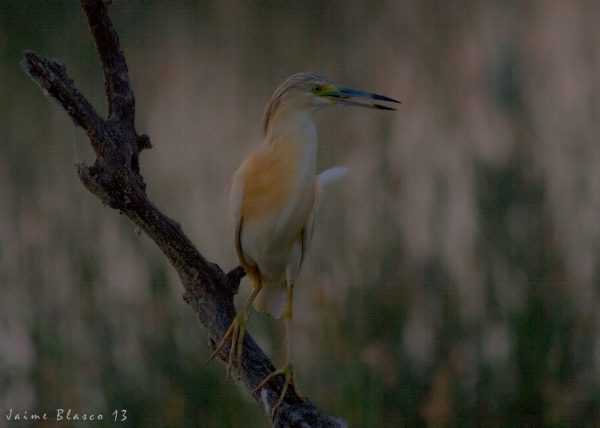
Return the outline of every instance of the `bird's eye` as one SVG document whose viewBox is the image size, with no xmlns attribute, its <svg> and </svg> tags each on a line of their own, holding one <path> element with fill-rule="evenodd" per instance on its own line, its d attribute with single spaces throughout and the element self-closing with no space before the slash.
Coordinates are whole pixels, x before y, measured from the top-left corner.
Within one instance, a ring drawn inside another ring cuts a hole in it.
<svg viewBox="0 0 600 428">
<path fill-rule="evenodd" d="M 319 85 L 315 85 L 314 87 L 313 85 L 312 91 L 315 93 L 320 93 L 322 89 L 323 88 Z"/>
</svg>

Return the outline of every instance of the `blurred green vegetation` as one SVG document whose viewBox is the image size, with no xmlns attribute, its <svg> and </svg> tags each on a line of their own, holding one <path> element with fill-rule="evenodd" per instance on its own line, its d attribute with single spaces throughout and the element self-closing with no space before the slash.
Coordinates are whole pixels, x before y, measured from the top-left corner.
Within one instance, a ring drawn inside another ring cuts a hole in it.
<svg viewBox="0 0 600 428">
<path fill-rule="evenodd" d="M 225 217 L 230 176 L 248 151 L 259 143 L 262 111 L 273 89 L 287 76 L 302 69 L 319 72 L 338 82 L 402 99 L 401 109 L 393 114 L 345 109 L 324 112 L 317 118 L 321 140 L 319 164 L 322 168 L 338 163 L 350 166 L 350 177 L 330 192 L 322 208 L 312 249 L 298 284 L 294 353 L 300 390 L 326 411 L 357 427 L 470 426 L 596 426 L 600 420 L 600 328 L 599 270 L 600 236 L 600 91 L 600 7 L 589 0 L 538 2 L 459 1 L 207 2 L 115 1 L 110 10 L 126 54 L 137 101 L 137 130 L 149 134 L 155 148 L 142 156 L 142 166 L 151 199 L 179 222 L 205 255 L 227 269 L 236 263 Z M 101 112 L 106 111 L 100 64 L 77 1 L 0 1 L 0 370 L 0 410 L 50 411 L 61 407 L 89 413 L 127 409 L 130 418 L 122 426 L 268 427 L 267 421 L 247 394 L 225 380 L 222 364 L 203 364 L 210 352 L 192 310 L 181 300 L 182 289 L 172 269 L 145 235 L 138 237 L 128 220 L 98 203 L 78 182 L 73 163 L 92 159 L 85 136 L 53 102 L 42 96 L 17 65 L 25 49 L 63 60 L 79 88 Z M 250 328 L 257 341 L 280 362 L 283 326 L 263 314 L 254 314 Z"/>
</svg>

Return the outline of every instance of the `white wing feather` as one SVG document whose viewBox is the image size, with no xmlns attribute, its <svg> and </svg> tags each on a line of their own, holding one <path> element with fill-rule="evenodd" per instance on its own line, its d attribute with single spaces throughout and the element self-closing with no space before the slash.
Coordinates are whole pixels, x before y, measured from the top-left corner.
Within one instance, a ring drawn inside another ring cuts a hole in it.
<svg viewBox="0 0 600 428">
<path fill-rule="evenodd" d="M 321 188 L 325 188 L 329 186 L 329 185 L 338 181 L 345 176 L 348 172 L 348 167 L 336 166 L 321 172 L 317 177 L 317 181 Z"/>
<path fill-rule="evenodd" d="M 315 221 L 324 190 L 334 183 L 338 181 L 346 175 L 348 171 L 348 167 L 335 166 L 324 171 L 316 176 L 315 200 L 313 208 L 306 225 L 302 232 L 302 255 L 300 264 L 302 263 L 309 248 L 311 243 L 314 229 Z"/>
</svg>

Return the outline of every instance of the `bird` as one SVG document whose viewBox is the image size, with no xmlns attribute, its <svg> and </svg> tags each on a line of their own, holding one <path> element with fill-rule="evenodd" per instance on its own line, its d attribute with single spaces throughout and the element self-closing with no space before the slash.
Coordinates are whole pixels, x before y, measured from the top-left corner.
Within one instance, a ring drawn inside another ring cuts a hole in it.
<svg viewBox="0 0 600 428">
<path fill-rule="evenodd" d="M 270 373 L 254 388 L 254 394 L 277 376 L 284 375 L 284 385 L 271 414 L 281 405 L 290 384 L 294 384 L 295 378 L 291 357 L 293 298 L 294 285 L 306 256 L 313 234 L 317 209 L 326 188 L 343 177 L 348 169 L 344 167 L 334 167 L 316 175 L 316 164 L 318 137 L 313 118 L 315 113 L 325 108 L 338 105 L 359 106 L 383 110 L 395 110 L 391 105 L 400 101 L 385 96 L 340 86 L 314 72 L 302 72 L 290 76 L 274 92 L 267 106 L 262 124 L 263 142 L 258 149 L 248 155 L 233 175 L 229 203 L 230 217 L 237 256 L 253 287 L 251 293 L 208 360 L 216 357 L 229 342 L 227 377 L 235 357 L 238 366 L 242 361 L 243 340 L 249 319 L 252 305 L 259 311 L 267 312 L 276 319 L 284 317 L 286 333 L 286 361 L 283 367 Z"/>
</svg>

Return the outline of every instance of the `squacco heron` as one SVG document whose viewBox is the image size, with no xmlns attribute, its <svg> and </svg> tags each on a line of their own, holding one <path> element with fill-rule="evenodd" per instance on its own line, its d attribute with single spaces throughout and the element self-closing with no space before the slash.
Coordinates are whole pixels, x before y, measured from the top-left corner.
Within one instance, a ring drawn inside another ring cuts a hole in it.
<svg viewBox="0 0 600 428">
<path fill-rule="evenodd" d="M 241 362 L 243 341 L 252 303 L 258 311 L 266 311 L 275 318 L 284 317 L 286 325 L 286 361 L 283 367 L 272 372 L 255 389 L 255 393 L 277 375 L 285 376 L 284 387 L 272 412 L 280 405 L 294 376 L 290 353 L 293 288 L 310 243 L 315 222 L 316 208 L 325 187 L 345 174 L 346 168 L 335 167 L 315 176 L 318 137 L 312 115 L 321 109 L 339 104 L 360 106 L 386 110 L 395 110 L 377 102 L 398 103 L 395 99 L 339 86 L 314 73 L 299 73 L 290 77 L 276 89 L 268 105 L 263 123 L 264 143 L 246 158 L 233 176 L 230 198 L 230 211 L 237 255 L 253 286 L 251 294 L 211 356 L 212 358 L 230 343 L 227 371 L 228 375 L 235 355 L 237 363 Z"/>
</svg>

